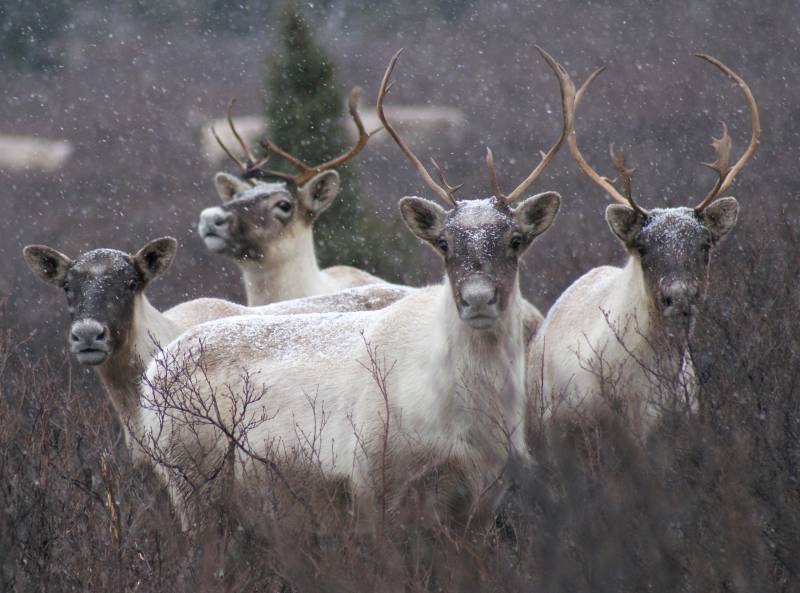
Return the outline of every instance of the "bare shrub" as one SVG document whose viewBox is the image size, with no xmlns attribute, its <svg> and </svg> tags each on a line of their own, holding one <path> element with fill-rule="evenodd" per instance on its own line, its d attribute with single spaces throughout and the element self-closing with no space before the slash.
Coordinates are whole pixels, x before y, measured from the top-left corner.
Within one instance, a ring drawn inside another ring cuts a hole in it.
<svg viewBox="0 0 800 593">
<path fill-rule="evenodd" d="M 156 400 L 146 403 L 189 430 L 191 456 L 151 447 L 149 462 L 161 467 L 159 477 L 129 454 L 106 400 L 80 387 L 68 365 L 28 357 L 26 338 L 3 328 L 0 343 L 0 580 L 5 590 L 236 591 L 396 590 L 411 591 L 793 591 L 799 586 L 800 512 L 797 483 L 800 458 L 800 402 L 797 397 L 800 362 L 797 280 L 800 269 L 800 235 L 789 223 L 774 226 L 773 238 L 758 246 L 743 239 L 713 266 L 712 291 L 691 342 L 699 386 L 698 406 L 685 406 L 681 385 L 658 392 L 658 420 L 646 436 L 631 429 L 624 390 L 610 373 L 605 384 L 606 414 L 581 414 L 568 423 L 536 409 L 529 437 L 533 466 L 512 465 L 513 485 L 494 523 L 454 523 L 437 507 L 458 476 L 396 457 L 388 446 L 373 469 L 374 500 L 356 505 L 346 482 L 324 480 L 318 454 L 328 418 L 324 393 L 304 394 L 316 420 L 313 431 L 299 436 L 306 446 L 295 452 L 277 450 L 278 444 L 253 442 L 253 429 L 272 419 L 268 392 L 255 377 L 243 377 L 239 393 L 220 389 L 202 406 L 190 396 L 204 379 L 203 373 L 170 374 L 180 385 L 155 385 Z M 167 505 L 164 477 L 189 484 L 184 488 L 198 521 L 183 522 Z M 392 355 L 368 345 L 364 373 L 370 373 L 387 402 L 392 396 L 379 388 L 392 371 Z M 227 456 L 205 459 L 211 443 L 223 443 Z M 386 495 L 399 484 L 408 486 L 400 503 Z M 757 236 L 745 224 L 742 237 Z M 232 470 L 241 473 L 238 484 L 230 479 Z M 196 359 L 168 363 L 196 365 Z M 146 449 L 153 440 L 139 439 Z"/>
</svg>

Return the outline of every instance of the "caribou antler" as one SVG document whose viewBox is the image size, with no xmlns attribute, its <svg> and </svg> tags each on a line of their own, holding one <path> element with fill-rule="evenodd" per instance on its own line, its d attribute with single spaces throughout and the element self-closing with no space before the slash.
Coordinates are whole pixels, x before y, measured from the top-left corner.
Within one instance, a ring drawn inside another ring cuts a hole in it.
<svg viewBox="0 0 800 593">
<path fill-rule="evenodd" d="M 236 130 L 232 120 L 231 111 L 236 99 L 231 99 L 228 105 L 227 114 L 228 123 L 234 136 L 240 145 L 247 158 L 244 162 L 238 159 L 223 143 L 212 126 L 212 133 L 223 150 L 241 168 L 244 178 L 251 179 L 255 177 L 278 177 L 294 183 L 299 188 L 315 175 L 323 171 L 332 169 L 353 158 L 362 151 L 371 136 L 377 133 L 380 129 L 367 133 L 358 111 L 358 103 L 362 90 L 358 87 L 353 87 L 348 102 L 348 110 L 356 126 L 358 133 L 358 137 L 354 145 L 343 154 L 319 165 L 311 166 L 277 146 L 268 138 L 264 138 L 259 142 L 266 152 L 266 156 L 257 160 Z M 300 171 L 294 175 L 262 168 L 267 163 L 272 153 L 276 154 Z"/>
<path fill-rule="evenodd" d="M 452 196 L 453 196 L 455 192 L 462 188 L 464 184 L 462 183 L 454 186 L 450 186 L 446 180 L 443 171 L 434 158 L 431 158 L 431 162 L 437 174 L 439 180 L 439 184 Z"/>
<path fill-rule="evenodd" d="M 232 109 L 236 102 L 235 96 L 229 102 L 227 108 L 227 118 L 228 124 L 233 135 L 238 142 L 246 158 L 245 161 L 241 161 L 227 148 L 218 135 L 214 127 L 211 127 L 212 134 L 226 155 L 238 165 L 242 172 L 242 178 L 252 183 L 252 179 L 258 177 L 276 177 L 291 181 L 293 177 L 281 172 L 263 169 L 263 167 L 268 161 L 270 157 L 269 151 L 262 159 L 257 159 L 247 146 L 235 127 L 232 116 Z"/>
<path fill-rule="evenodd" d="M 711 144 L 718 158 L 712 163 L 700 163 L 711 169 L 717 173 L 717 179 L 713 187 L 700 204 L 702 205 L 711 202 L 718 194 L 726 176 L 730 170 L 729 163 L 732 145 L 731 139 L 725 122 L 721 122 L 723 130 L 722 136 L 719 138 L 712 137 L 712 142 Z"/>
<path fill-rule="evenodd" d="M 238 142 L 246 158 L 245 162 L 239 159 L 227 148 L 218 135 L 213 125 L 211 128 L 212 133 L 217 142 L 225 153 L 230 158 L 240 167 L 243 172 L 247 172 L 252 169 L 258 168 L 266 163 L 269 158 L 269 154 L 261 159 L 256 159 L 236 129 L 232 117 L 232 109 L 237 100 L 235 97 L 229 100 L 226 111 L 228 124 L 234 137 Z"/>
<path fill-rule="evenodd" d="M 507 197 L 501 192 L 497 178 L 494 163 L 493 152 L 488 146 L 486 152 L 486 163 L 488 171 L 491 189 L 496 199 L 501 203 L 505 203 Z"/>
<path fill-rule="evenodd" d="M 609 144 L 609 155 L 612 161 L 613 166 L 617 170 L 619 181 L 623 189 L 626 201 L 631 207 L 642 215 L 646 215 L 648 212 L 641 208 L 632 197 L 631 178 L 636 169 L 628 168 L 625 163 L 624 150 L 615 151 L 614 143 Z"/>
<path fill-rule="evenodd" d="M 759 114 L 756 102 L 749 87 L 742 78 L 714 57 L 704 54 L 694 54 L 698 57 L 710 63 L 715 66 L 737 83 L 744 95 L 751 117 L 751 139 L 747 148 L 740 158 L 732 167 L 728 166 L 731 150 L 731 140 L 726 127 L 723 121 L 723 133 L 721 139 L 714 138 L 712 144 L 718 159 L 713 163 L 702 163 L 717 173 L 718 177 L 713 188 L 695 209 L 697 213 L 701 212 L 710 204 L 724 191 L 729 188 L 735 177 L 752 157 L 758 145 L 761 131 Z"/>
<path fill-rule="evenodd" d="M 273 143 L 269 138 L 265 137 L 261 142 L 262 146 L 268 151 L 273 152 L 286 160 L 299 171 L 292 179 L 296 186 L 301 186 L 317 174 L 323 171 L 333 169 L 358 155 L 366 145 L 371 136 L 377 133 L 380 129 L 367 133 L 358 111 L 358 103 L 362 90 L 358 87 L 353 87 L 348 100 L 348 110 L 358 132 L 358 138 L 352 147 L 343 154 L 321 164 L 312 166 L 293 156 Z"/>
<path fill-rule="evenodd" d="M 615 154 L 612 145 L 610 151 L 612 162 L 617 170 L 625 191 L 626 195 L 621 194 L 608 179 L 598 174 L 587 162 L 578 148 L 574 126 L 575 110 L 578 103 L 591 83 L 604 71 L 605 67 L 598 68 L 587 79 L 576 93 L 574 83 L 564 68 L 546 53 L 545 58 L 554 70 L 561 86 L 562 94 L 565 98 L 565 106 L 563 112 L 567 143 L 571 154 L 583 172 L 598 185 L 615 201 L 628 206 L 642 214 L 647 214 L 646 210 L 640 207 L 633 199 L 630 188 L 630 180 L 633 170 L 626 167 L 624 161 L 624 153 Z"/>
<path fill-rule="evenodd" d="M 563 117 L 563 124 L 559 137 L 546 153 L 541 153 L 541 160 L 528 176 L 511 192 L 503 197 L 497 196 L 505 205 L 509 205 L 520 198 L 531 184 L 540 176 L 557 152 L 567 135 L 567 120 Z M 557 79 L 560 75 L 558 63 L 541 47 L 535 46 L 539 52 L 554 72 L 555 72 Z M 490 170 L 490 178 L 492 182 L 493 190 L 498 195 L 499 189 L 497 183 L 490 150 L 487 155 L 487 164 Z M 565 92 L 565 88 L 560 84 L 562 114 L 565 113 L 572 98 Z"/>
<path fill-rule="evenodd" d="M 451 206 L 456 206 L 454 193 L 464 185 L 451 186 L 446 182 L 442 170 L 432 158 L 432 162 L 441 183 L 436 183 L 420 160 L 414 154 L 386 118 L 383 108 L 383 101 L 391 88 L 390 79 L 400 55 L 404 50 L 400 49 L 394 54 L 385 72 L 381 82 L 377 103 L 377 113 L 383 125 L 428 186 L 446 203 Z M 501 193 L 497 180 L 492 152 L 488 147 L 486 159 L 490 182 L 494 196 L 501 205 L 508 206 L 522 196 L 525 191 L 542 173 L 560 147 L 566 135 L 566 119 L 560 136 L 547 153 L 542 153 L 542 157 L 539 163 L 522 183 L 507 195 Z M 543 49 L 537 48 L 555 70 L 557 65 Z M 568 100 L 562 87 L 562 110 L 566 109 Z"/>
<path fill-rule="evenodd" d="M 377 98 L 376 109 L 379 118 L 384 127 L 419 174 L 428 187 L 443 201 L 450 206 L 456 206 L 456 201 L 453 194 L 460 186 L 450 186 L 444 181 L 444 177 L 438 165 L 434 164 L 442 181 L 442 185 L 437 184 L 419 159 L 414 154 L 387 119 L 383 109 L 383 102 L 391 87 L 389 81 L 403 48 L 401 48 L 392 57 L 386 69 L 381 82 Z"/>
</svg>

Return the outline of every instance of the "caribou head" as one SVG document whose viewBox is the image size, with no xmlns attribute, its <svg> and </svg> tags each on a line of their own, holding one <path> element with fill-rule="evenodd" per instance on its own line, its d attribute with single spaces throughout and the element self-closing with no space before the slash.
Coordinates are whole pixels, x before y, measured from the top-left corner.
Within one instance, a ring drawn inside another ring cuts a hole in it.
<svg viewBox="0 0 800 593">
<path fill-rule="evenodd" d="M 349 112 L 358 130 L 358 138 L 352 147 L 343 154 L 319 165 L 309 165 L 280 148 L 267 137 L 260 142 L 266 156 L 258 159 L 247 146 L 234 127 L 231 112 L 235 99 L 228 104 L 228 123 L 246 158 L 243 162 L 227 148 L 213 129 L 214 136 L 224 151 L 238 166 L 241 172 L 238 177 L 220 171 L 215 177 L 215 184 L 223 205 L 203 209 L 197 229 L 209 250 L 242 261 L 260 261 L 275 253 L 281 256 L 280 239 L 310 232 L 310 227 L 319 215 L 331 205 L 339 190 L 339 175 L 334 169 L 359 154 L 366 145 L 371 135 L 365 129 L 358 111 L 358 102 L 361 91 L 357 86 L 351 92 L 348 104 Z M 264 168 L 272 154 L 277 154 L 298 170 L 294 175 Z"/>
<path fill-rule="evenodd" d="M 432 201 L 418 197 L 405 197 L 400 202 L 401 215 L 411 231 L 428 244 L 443 258 L 452 294 L 460 319 L 475 329 L 492 328 L 506 309 L 511 295 L 518 292 L 518 262 L 535 238 L 550 227 L 560 207 L 560 195 L 554 192 L 545 192 L 518 202 L 530 185 L 539 177 L 559 148 L 565 136 L 565 130 L 526 179 L 509 194 L 502 194 L 497 183 L 492 152 L 488 148 L 486 159 L 492 191 L 492 197 L 458 201 L 454 195 L 461 185 L 449 186 L 439 165 L 431 160 L 439 180 L 438 184 L 388 121 L 383 109 L 383 102 L 390 88 L 389 81 L 402 49 L 393 56 L 383 76 L 377 102 L 377 112 L 384 127 L 433 193 L 444 203 L 443 207 Z"/>
<path fill-rule="evenodd" d="M 751 137 L 749 145 L 737 162 L 730 167 L 731 141 L 726 125 L 722 123 L 722 134 L 712 142 L 717 158 L 713 163 L 703 163 L 718 175 L 715 184 L 697 206 L 645 209 L 634 199 L 631 188 L 633 170 L 626 166 L 623 152 L 610 144 L 609 151 L 622 192 L 615 187 L 613 182 L 597 173 L 585 160 L 578 148 L 574 127 L 575 108 L 589 85 L 605 68 L 597 69 L 577 91 L 566 71 L 550 57 L 548 57 L 558 76 L 569 107 L 564 112 L 568 146 L 572 155 L 583 172 L 618 203 L 607 206 L 606 220 L 611 230 L 632 257 L 639 261 L 652 306 L 664 320 L 690 327 L 707 289 L 707 277 L 711 251 L 735 226 L 739 207 L 735 197 L 721 197 L 754 153 L 759 142 L 760 124 L 757 104 L 748 86 L 741 77 L 715 58 L 704 54 L 696 56 L 715 66 L 734 81 L 743 92 L 751 117 Z"/>
<path fill-rule="evenodd" d="M 148 284 L 168 268 L 176 252 L 177 242 L 174 238 L 166 237 L 150 241 L 134 255 L 111 249 L 96 249 L 83 254 L 74 260 L 53 248 L 42 245 L 30 245 L 24 248 L 23 255 L 29 267 L 39 278 L 64 290 L 71 319 L 68 341 L 70 350 L 82 365 L 100 365 L 129 342 L 130 332 L 133 325 L 137 299 L 141 299 Z"/>
</svg>

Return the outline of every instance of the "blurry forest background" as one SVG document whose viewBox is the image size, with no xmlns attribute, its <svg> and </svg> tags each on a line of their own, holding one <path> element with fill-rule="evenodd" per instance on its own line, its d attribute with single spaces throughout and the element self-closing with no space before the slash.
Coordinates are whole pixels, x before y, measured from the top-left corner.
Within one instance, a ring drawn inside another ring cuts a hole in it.
<svg viewBox="0 0 800 593">
<path fill-rule="evenodd" d="M 429 104 L 461 108 L 468 123 L 462 135 L 406 138 L 423 161 L 435 156 L 451 182 L 465 182 L 461 197 L 490 194 L 484 159 L 486 145 L 493 147 L 502 188 L 512 188 L 528 173 L 559 132 L 558 84 L 533 46 L 546 47 L 579 84 L 597 65 L 609 66 L 581 105 L 577 126 L 582 151 L 597 170 L 611 174 L 607 143 L 622 145 L 635 172 L 634 193 L 645 207 L 695 205 L 712 185 L 714 175 L 697 163 L 714 159 L 709 143 L 723 119 L 731 130 L 736 158 L 749 139 L 749 118 L 740 91 L 718 71 L 690 55 L 700 51 L 718 57 L 749 82 L 762 112 L 762 145 L 730 190 L 741 204 L 740 223 L 712 260 L 710 295 L 694 348 L 710 412 L 701 427 L 676 428 L 656 470 L 644 469 L 616 449 L 622 467 L 635 466 L 614 496 L 597 490 L 597 473 L 563 482 L 566 464 L 542 465 L 545 495 L 517 512 L 536 532 L 520 532 L 509 565 L 528 567 L 543 590 L 800 591 L 800 442 L 798 326 L 800 107 L 800 14 L 795 3 L 776 0 L 642 2 L 633 0 L 534 2 L 523 0 L 320 0 L 299 4 L 319 45 L 331 59 L 341 107 L 351 86 L 363 87 L 362 108 L 372 108 L 381 74 L 395 49 L 405 47 L 388 104 Z M 44 415 L 81 409 L 68 445 L 102 447 L 107 434 L 81 434 L 82 426 L 97 426 L 99 393 L 91 372 L 70 361 L 66 349 L 68 314 L 62 293 L 35 280 L 20 257 L 23 245 L 44 242 L 72 256 L 100 246 L 134 251 L 154 237 L 174 235 L 181 245 L 172 270 L 147 291 L 160 310 L 200 295 L 245 300 L 236 266 L 208 253 L 194 230 L 200 210 L 217 202 L 212 168 L 200 152 L 200 127 L 223 115 L 228 99 L 238 97 L 237 114 L 262 114 L 278 92 L 265 69 L 278 58 L 281 3 L 230 0 L 102 2 L 98 0 L 5 0 L 0 7 L 0 133 L 68 140 L 75 148 L 65 167 L 53 172 L 0 170 L 3 346 L 0 358 L 0 396 L 21 413 L 13 426 L 2 418 L 0 472 L 8 470 L 28 438 L 43 462 L 2 487 L 13 531 L 0 529 L 0 583 L 22 582 L 80 589 L 94 577 L 79 582 L 48 571 L 51 559 L 64 568 L 79 560 L 81 547 L 67 545 L 85 508 L 105 508 L 66 474 L 83 470 L 70 451 L 53 445 Z M 441 279 L 440 262 L 404 228 L 395 206 L 402 195 L 431 195 L 397 149 L 385 139 L 372 142 L 351 168 L 358 199 L 352 212 L 368 237 L 363 248 L 337 244 L 335 227 L 319 256 L 327 263 L 356 263 L 398 282 L 417 284 Z M 624 254 L 602 219 L 608 198 L 581 175 L 565 148 L 531 191 L 558 190 L 564 200 L 555 226 L 532 247 L 520 271 L 524 294 L 545 312 L 566 286 L 594 265 L 624 262 Z M 638 550 L 630 565 L 622 563 L 610 539 Z M 498 560 L 498 582 L 518 586 Z M 629 497 L 644 490 L 654 496 L 647 505 Z M 84 531 L 79 540 L 95 554 L 95 541 Z M 664 521 L 635 523 L 652 512 Z M 45 512 L 70 519 L 55 525 Z M 342 238 L 352 237 L 352 226 L 342 224 Z M 36 500 L 20 515 L 24 497 Z M 537 559 L 526 565 L 524 549 Z"/>
<path fill-rule="evenodd" d="M 741 74 L 752 86 L 762 112 L 764 141 L 732 190 L 743 206 L 740 225 L 722 252 L 723 262 L 731 260 L 742 245 L 775 241 L 775 228 L 797 211 L 794 175 L 800 156 L 800 91 L 796 83 L 800 65 L 800 18 L 791 2 L 552 2 L 443 0 L 364 3 L 342 0 L 302 4 L 316 41 L 333 61 L 341 102 L 354 84 L 363 87 L 362 109 L 373 107 L 380 76 L 394 50 L 405 46 L 389 105 L 418 103 L 457 107 L 469 122 L 457 145 L 447 136 L 410 143 L 425 161 L 434 156 L 453 180 L 466 183 L 461 195 L 481 197 L 490 194 L 483 155 L 488 144 L 495 152 L 502 187 L 514 187 L 529 171 L 559 131 L 558 85 L 533 45 L 546 47 L 581 82 L 597 65 L 609 65 L 581 107 L 577 129 L 584 152 L 597 169 L 612 174 L 606 147 L 611 140 L 624 147 L 635 170 L 634 190 L 646 206 L 693 204 L 709 189 L 714 175 L 697 163 L 714 158 L 709 143 L 724 118 L 740 151 L 749 138 L 749 121 L 740 92 L 725 77 L 690 54 L 699 50 L 717 56 Z M 200 209 L 219 202 L 211 180 L 215 171 L 200 154 L 200 126 L 224 115 L 227 100 L 237 96 L 236 114 L 262 113 L 274 90 L 265 86 L 265 65 L 275 59 L 281 7 L 278 3 L 246 3 L 230 0 L 166 3 L 143 0 L 114 8 L 92 1 L 37 0 L 5 2 L 0 11 L 3 83 L 0 133 L 68 139 L 76 149 L 63 169 L 54 173 L 0 171 L 4 215 L 0 243 L 5 261 L 0 293 L 10 297 L 9 313 L 24 334 L 37 329 L 60 348 L 67 317 L 61 294 L 38 283 L 22 262 L 21 248 L 28 243 L 46 243 L 72 256 L 99 246 L 133 251 L 154 237 L 170 234 L 178 238 L 181 248 L 171 273 L 148 292 L 160 309 L 199 295 L 244 300 L 235 266 L 207 253 L 195 230 Z M 543 310 L 582 272 L 601 263 L 622 261 L 624 255 L 601 218 L 608 199 L 580 174 L 564 150 L 531 192 L 556 189 L 565 199 L 557 225 L 530 251 L 521 277 L 525 295 Z M 429 194 L 395 146 L 383 139 L 373 141 L 357 162 L 361 208 L 393 230 L 370 245 L 367 265 L 393 280 L 416 283 L 440 279 L 441 265 L 405 230 L 395 205 L 403 195 Z M 715 277 L 732 279 L 723 264 L 714 266 Z M 319 253 L 328 262 L 341 261 L 332 253 Z M 222 161 L 223 170 L 235 171 L 233 163 Z"/>
</svg>

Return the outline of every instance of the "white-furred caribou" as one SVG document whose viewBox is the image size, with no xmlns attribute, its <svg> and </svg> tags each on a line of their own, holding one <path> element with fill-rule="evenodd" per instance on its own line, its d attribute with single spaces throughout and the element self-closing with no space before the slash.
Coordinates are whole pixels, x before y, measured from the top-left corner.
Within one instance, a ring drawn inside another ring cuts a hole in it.
<svg viewBox="0 0 800 593">
<path fill-rule="evenodd" d="M 221 147 L 240 168 L 240 177 L 221 172 L 215 176 L 215 184 L 223 205 L 206 208 L 200 214 L 198 232 L 209 250 L 233 259 L 241 270 L 249 306 L 263 305 L 278 301 L 330 293 L 356 286 L 384 282 L 379 278 L 351 266 L 335 266 L 321 270 L 318 264 L 314 246 L 313 226 L 318 216 L 331 205 L 339 190 L 340 178 L 335 168 L 358 155 L 370 139 L 358 112 L 359 88 L 353 88 L 347 106 L 358 131 L 358 136 L 353 146 L 342 155 L 319 165 L 309 165 L 283 150 L 266 137 L 261 144 L 267 155 L 259 159 L 250 150 L 234 126 L 231 114 L 233 99 L 228 107 L 228 120 L 231 131 L 246 156 L 244 162 L 233 155 L 214 132 Z M 272 154 L 277 154 L 297 169 L 296 175 L 263 169 Z"/>
<path fill-rule="evenodd" d="M 724 123 L 722 137 L 713 141 L 718 160 L 707 165 L 718 174 L 715 185 L 696 207 L 683 207 L 644 209 L 633 198 L 631 188 L 632 169 L 627 168 L 622 151 L 609 150 L 622 192 L 590 167 L 578 149 L 574 126 L 575 109 L 587 87 L 604 69 L 597 69 L 577 92 L 567 72 L 553 61 L 570 107 L 565 110 L 568 148 L 582 171 L 618 203 L 607 206 L 605 216 L 609 227 L 629 255 L 625 267 L 604 266 L 593 269 L 574 282 L 553 305 L 531 347 L 528 362 L 528 389 L 540 418 L 564 415 L 589 417 L 621 407 L 637 433 L 644 436 L 665 409 L 689 412 L 697 407 L 697 383 L 689 346 L 693 324 L 707 289 L 710 254 L 736 224 L 739 203 L 732 197 L 720 197 L 756 150 L 760 131 L 758 108 L 747 83 L 714 57 L 698 55 L 734 80 L 743 93 L 751 116 L 752 132 L 748 147 L 734 166 L 729 165 L 731 141 Z"/>
<path fill-rule="evenodd" d="M 385 70 L 376 106 L 385 128 L 444 206 L 419 197 L 404 197 L 399 208 L 407 227 L 443 259 L 446 279 L 440 284 L 423 288 L 380 311 L 337 314 L 233 318 L 199 326 L 183 334 L 149 365 L 143 395 L 152 405 L 145 426 L 152 447 L 194 461 L 198 475 L 167 473 L 177 507 L 185 507 L 186 482 L 201 479 L 235 445 L 235 480 L 240 484 L 256 458 L 277 455 L 279 460 L 305 450 L 327 478 L 349 482 L 356 501 L 385 491 L 390 510 L 403 501 L 409 486 L 433 476 L 451 476 L 450 487 L 437 490 L 436 508 L 455 521 L 467 521 L 476 514 L 489 517 L 508 483 L 506 473 L 512 460 L 527 460 L 523 430 L 525 406 L 525 346 L 523 322 L 527 312 L 519 287 L 518 263 L 533 241 L 550 227 L 560 207 L 560 196 L 552 191 L 521 199 L 550 161 L 564 140 L 565 130 L 526 179 L 506 196 L 499 189 L 490 152 L 487 160 L 493 196 L 458 201 L 437 164 L 438 184 L 385 118 L 383 104 L 399 51 Z M 254 424 L 245 439 L 237 430 L 234 419 L 241 416 L 246 394 L 255 385 L 259 391 L 260 423 Z M 214 409 L 204 426 L 190 410 Z"/>
</svg>

